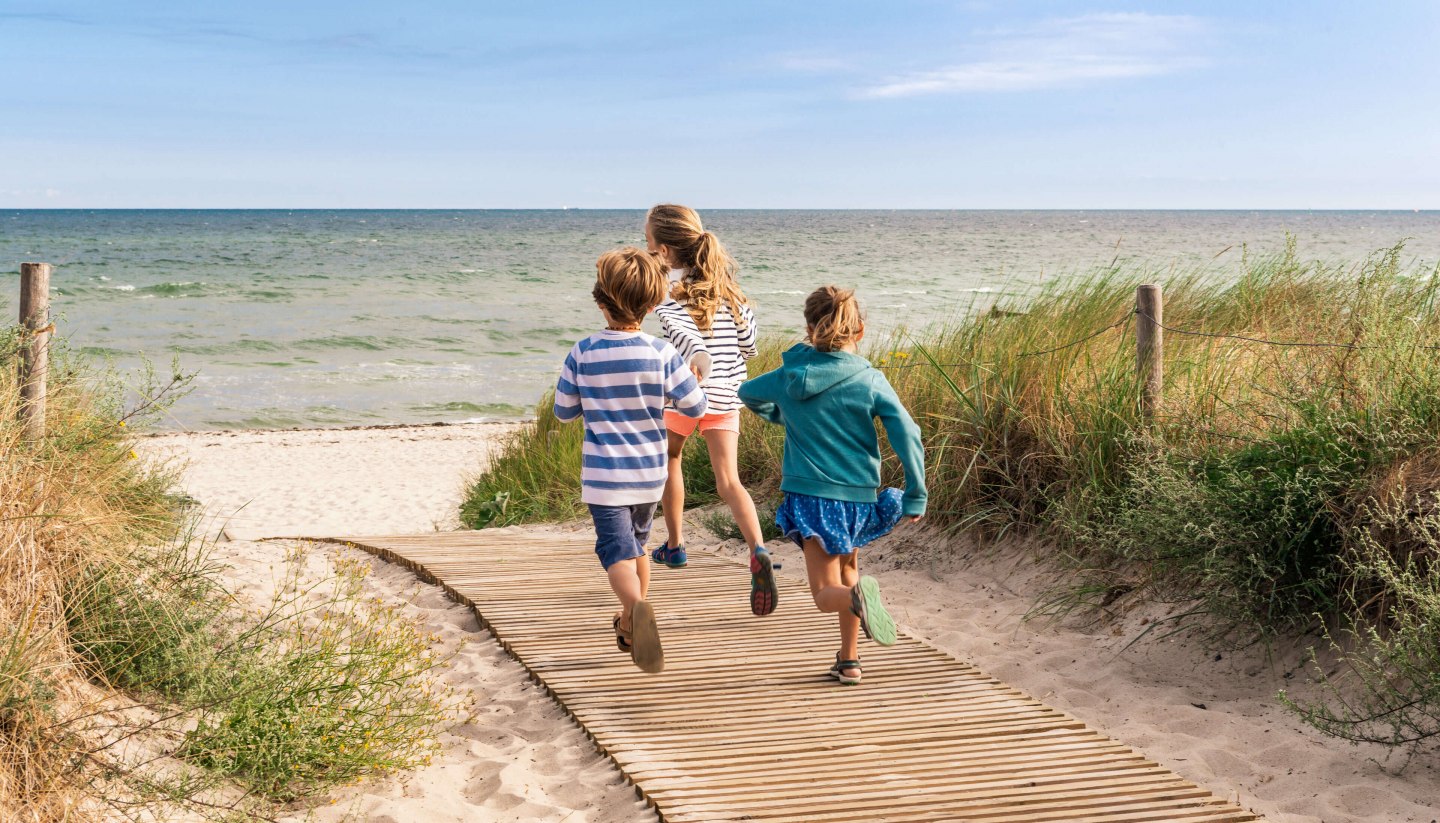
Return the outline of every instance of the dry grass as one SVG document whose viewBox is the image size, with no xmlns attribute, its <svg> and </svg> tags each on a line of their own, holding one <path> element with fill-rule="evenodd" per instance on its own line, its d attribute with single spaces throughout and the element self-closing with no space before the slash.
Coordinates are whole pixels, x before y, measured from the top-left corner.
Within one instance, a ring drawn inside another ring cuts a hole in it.
<svg viewBox="0 0 1440 823">
<path fill-rule="evenodd" d="M 56 370 L 55 389 L 49 397 L 51 437 L 39 445 L 22 442 L 14 361 L 4 355 L 19 341 L 13 333 L 0 343 L 0 494 L 0 678 L 0 807 L 25 820 L 83 819 L 87 814 L 81 775 L 92 767 L 66 718 L 88 713 L 93 695 L 70 650 L 65 625 L 64 586 L 89 565 L 137 543 L 167 538 L 177 521 L 165 498 L 171 480 L 134 460 L 121 426 L 92 410 L 99 404 L 62 368 Z"/>
<path fill-rule="evenodd" d="M 107 377 L 70 370 L 63 361 L 52 372 L 46 439 L 38 444 L 21 442 L 11 335 L 0 341 L 0 823 L 69 821 L 269 818 L 279 802 L 317 801 L 338 784 L 427 762 L 435 750 L 438 724 L 463 709 L 465 697 L 437 680 L 445 660 L 430 649 L 436 638 L 395 607 L 366 596 L 363 565 L 340 563 L 330 579 L 300 581 L 300 556 L 289 557 L 291 574 L 268 605 L 239 603 L 225 589 L 206 546 L 187 533 L 195 515 L 166 472 L 136 458 Z M 142 407 L 177 383 L 143 389 Z"/>
</svg>

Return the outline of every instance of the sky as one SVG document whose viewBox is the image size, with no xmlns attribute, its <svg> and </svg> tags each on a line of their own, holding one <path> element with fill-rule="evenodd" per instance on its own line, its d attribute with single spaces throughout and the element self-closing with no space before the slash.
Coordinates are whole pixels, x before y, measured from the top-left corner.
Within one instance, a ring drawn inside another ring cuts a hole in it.
<svg viewBox="0 0 1440 823">
<path fill-rule="evenodd" d="M 1188 208 L 1435 209 L 1440 203 L 1440 6 L 1435 0 L 1272 2 L 850 2 L 555 2 L 255 0 L 243 3 L 0 1 L 0 208 L 639 208 L 669 200 L 706 208 Z"/>
</svg>

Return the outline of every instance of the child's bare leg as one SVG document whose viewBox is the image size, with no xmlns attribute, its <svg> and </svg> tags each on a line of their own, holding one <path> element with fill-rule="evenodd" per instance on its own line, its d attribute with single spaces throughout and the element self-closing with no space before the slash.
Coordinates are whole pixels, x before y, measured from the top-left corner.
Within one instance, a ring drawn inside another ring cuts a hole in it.
<svg viewBox="0 0 1440 823">
<path fill-rule="evenodd" d="M 851 603 L 850 589 L 844 585 L 841 572 L 843 556 L 827 554 L 818 539 L 810 538 L 805 541 L 804 548 L 808 579 L 815 604 L 820 611 L 829 613 L 850 611 Z"/>
<path fill-rule="evenodd" d="M 646 559 L 642 557 L 625 560 L 614 563 L 606 571 L 612 589 L 622 604 L 620 628 L 628 633 L 631 629 L 632 610 L 635 604 L 644 598 L 644 586 L 639 565 Z M 648 579 L 648 565 L 642 576 Z"/>
<path fill-rule="evenodd" d="M 707 445 L 719 495 L 729 508 L 736 523 L 749 547 L 753 548 L 763 544 L 763 533 L 753 500 L 739 479 L 737 456 L 739 433 L 725 430 L 713 429 L 702 433 Z"/>
<path fill-rule="evenodd" d="M 686 436 L 667 431 L 668 441 L 668 473 L 661 500 L 667 533 L 666 546 L 672 548 L 679 547 L 683 542 L 683 520 L 685 492 L 681 457 Z"/>
<path fill-rule="evenodd" d="M 806 540 L 804 548 L 808 579 L 815 604 L 821 612 L 838 613 L 841 641 L 840 658 L 851 660 L 858 659 L 858 644 L 859 620 L 851 610 L 851 587 L 855 584 L 846 585 L 845 580 L 847 575 L 858 581 L 858 568 L 855 563 L 853 555 L 828 555 L 818 540 L 811 538 Z"/>
<path fill-rule="evenodd" d="M 649 555 L 643 554 L 633 560 L 640 586 L 640 599 L 648 599 L 648 595 L 650 580 L 650 568 Z"/>
<path fill-rule="evenodd" d="M 846 592 L 846 607 L 839 612 L 839 620 L 842 644 L 840 656 L 844 659 L 858 659 L 858 639 L 861 627 L 859 617 L 850 609 L 850 590 L 859 582 L 858 563 L 858 551 L 841 557 L 841 584 Z"/>
</svg>

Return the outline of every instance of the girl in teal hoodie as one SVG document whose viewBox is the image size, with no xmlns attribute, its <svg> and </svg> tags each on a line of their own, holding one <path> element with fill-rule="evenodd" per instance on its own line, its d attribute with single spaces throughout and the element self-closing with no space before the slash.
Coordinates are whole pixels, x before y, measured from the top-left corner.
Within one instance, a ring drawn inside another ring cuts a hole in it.
<svg viewBox="0 0 1440 823">
<path fill-rule="evenodd" d="M 876 579 L 858 574 L 857 549 L 890 531 L 903 517 L 915 522 L 924 515 L 927 496 L 924 477 L 924 453 L 919 430 L 882 373 L 855 352 L 864 334 L 863 318 L 853 291 L 826 285 L 809 295 L 804 306 L 808 340 L 784 352 L 782 367 L 740 385 L 739 396 L 745 406 L 766 420 L 786 427 L 781 489 L 786 495 L 776 514 L 777 525 L 803 549 L 813 599 L 820 611 L 838 613 L 842 644 L 830 673 L 846 686 L 860 683 L 862 674 L 858 652 L 859 630 L 883 646 L 896 642 L 895 624 L 882 603 Z M 887 488 L 880 492 L 880 453 L 875 421 L 878 416 L 904 469 L 906 490 Z"/>
</svg>

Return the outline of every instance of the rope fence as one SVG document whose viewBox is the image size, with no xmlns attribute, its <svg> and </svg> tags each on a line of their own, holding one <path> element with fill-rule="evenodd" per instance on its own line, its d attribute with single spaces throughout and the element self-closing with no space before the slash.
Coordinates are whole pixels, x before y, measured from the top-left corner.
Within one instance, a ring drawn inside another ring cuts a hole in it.
<svg viewBox="0 0 1440 823">
<path fill-rule="evenodd" d="M 1137 369 L 1139 378 L 1144 382 L 1142 401 L 1148 418 L 1159 401 L 1163 371 L 1163 332 L 1191 337 L 1235 341 L 1284 348 L 1329 348 L 1353 351 L 1377 350 L 1383 347 L 1355 343 L 1270 340 L 1246 335 L 1189 330 L 1166 325 L 1163 320 L 1160 286 L 1148 285 L 1137 286 L 1137 304 L 1120 319 L 1085 336 L 1064 344 L 1043 350 L 1022 352 L 1012 356 L 1019 359 L 1046 356 L 1072 349 L 1122 327 L 1128 327 L 1132 320 L 1137 322 Z M 902 370 L 922 367 L 940 369 L 985 367 L 985 363 L 973 361 L 951 362 L 936 362 L 923 347 L 919 347 L 927 359 L 921 362 L 901 363 L 882 362 L 880 367 L 889 370 Z M 1440 350 L 1440 345 L 1416 344 L 1413 348 L 1427 350 Z"/>
</svg>

